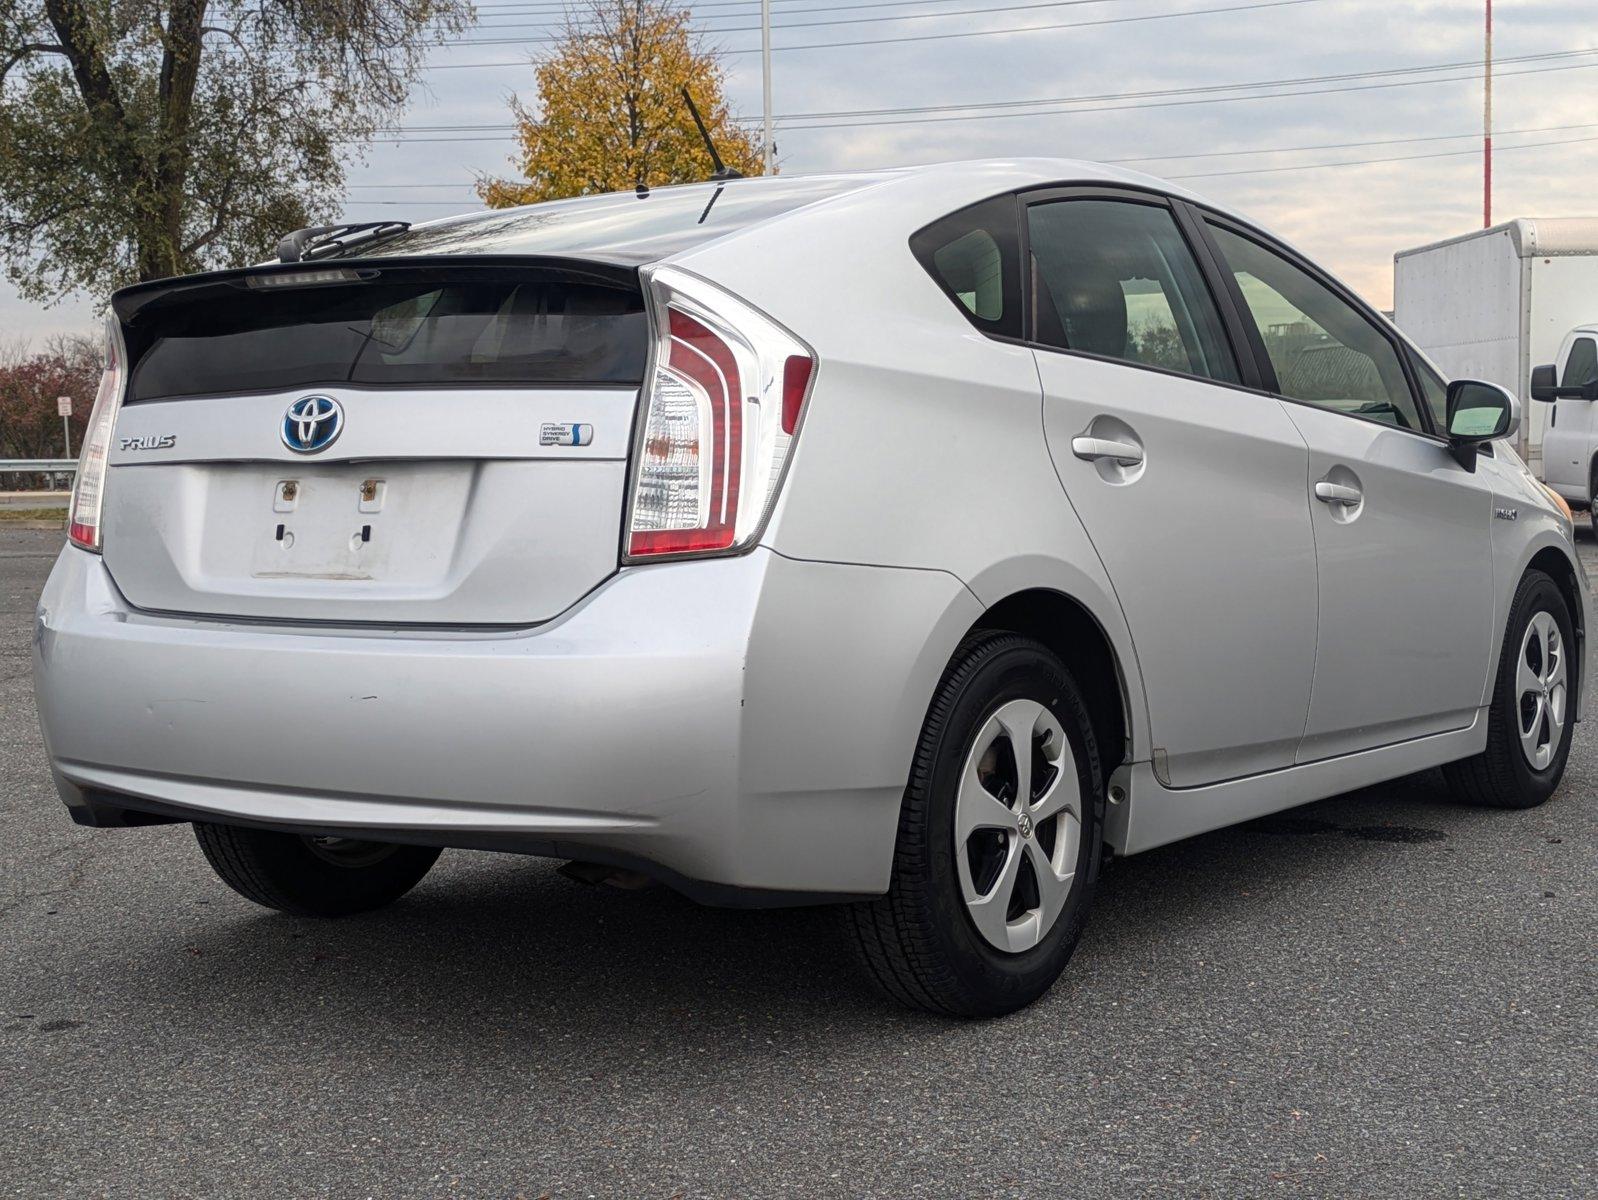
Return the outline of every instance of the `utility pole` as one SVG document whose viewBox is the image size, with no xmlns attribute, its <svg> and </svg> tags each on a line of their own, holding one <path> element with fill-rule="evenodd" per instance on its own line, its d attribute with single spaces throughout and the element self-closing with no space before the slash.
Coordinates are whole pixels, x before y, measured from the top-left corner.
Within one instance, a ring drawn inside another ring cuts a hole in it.
<svg viewBox="0 0 1598 1200">
<path fill-rule="evenodd" d="M 1492 144 L 1493 122 L 1493 11 L 1492 0 L 1485 0 L 1484 75 L 1484 131 L 1483 154 L 1483 212 L 1484 228 L 1492 226 L 1492 175 L 1493 157 Z"/>
<path fill-rule="evenodd" d="M 761 0 L 761 18 L 763 73 L 763 174 L 769 176 L 775 173 L 775 151 L 773 135 L 771 43 L 771 19 L 770 0 Z"/>
</svg>

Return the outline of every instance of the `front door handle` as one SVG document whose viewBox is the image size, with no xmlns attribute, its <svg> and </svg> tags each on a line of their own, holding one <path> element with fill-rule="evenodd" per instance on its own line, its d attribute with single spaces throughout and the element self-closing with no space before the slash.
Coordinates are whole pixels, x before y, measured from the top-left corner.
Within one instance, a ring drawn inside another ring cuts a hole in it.
<svg viewBox="0 0 1598 1200">
<path fill-rule="evenodd" d="M 1078 458 L 1088 461 L 1111 459 L 1124 466 L 1134 466 L 1144 461 L 1143 447 L 1131 442 L 1087 436 L 1079 436 L 1072 439 L 1071 446 L 1073 454 Z"/>
<path fill-rule="evenodd" d="M 1356 506 L 1362 502 L 1363 492 L 1357 487 L 1323 479 L 1315 483 L 1314 490 L 1316 498 L 1327 504 L 1345 506 Z"/>
</svg>

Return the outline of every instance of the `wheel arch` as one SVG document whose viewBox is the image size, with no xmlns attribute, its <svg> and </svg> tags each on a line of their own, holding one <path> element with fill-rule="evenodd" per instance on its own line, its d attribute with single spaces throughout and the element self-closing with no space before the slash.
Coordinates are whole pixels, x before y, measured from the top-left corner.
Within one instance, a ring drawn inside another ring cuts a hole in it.
<svg viewBox="0 0 1598 1200">
<path fill-rule="evenodd" d="M 1118 765 L 1135 759 L 1139 733 L 1134 700 L 1134 683 L 1108 630 L 1087 604 L 1064 592 L 1042 587 L 1016 591 L 989 605 L 967 633 L 1001 629 L 1037 639 L 1061 659 L 1084 694 L 1104 758 L 1103 767 L 1106 778 Z"/>
</svg>

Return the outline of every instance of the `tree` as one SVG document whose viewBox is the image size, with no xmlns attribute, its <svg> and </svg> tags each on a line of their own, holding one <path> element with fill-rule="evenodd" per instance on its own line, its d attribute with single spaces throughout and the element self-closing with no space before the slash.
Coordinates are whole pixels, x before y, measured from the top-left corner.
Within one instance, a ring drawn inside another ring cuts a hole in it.
<svg viewBox="0 0 1598 1200">
<path fill-rule="evenodd" d="M 56 400 L 65 395 L 74 401 L 70 421 L 74 454 L 82 443 L 83 434 L 101 374 L 101 362 L 95 340 L 85 337 L 52 337 L 42 353 L 30 353 L 23 343 L 0 344 L 0 458 L 57 458 L 64 453 L 62 424 Z"/>
<path fill-rule="evenodd" d="M 517 161 L 525 181 L 482 179 L 477 192 L 490 207 L 506 207 L 577 195 L 706 179 L 712 162 L 680 94 L 687 86 L 726 164 L 750 175 L 760 171 L 759 142 L 735 123 L 722 94 L 724 75 L 715 53 L 699 45 L 690 27 L 689 14 L 670 0 L 587 0 L 580 10 L 569 10 L 564 34 L 551 55 L 536 66 L 537 111 L 512 98 L 521 152 Z"/>
<path fill-rule="evenodd" d="M 331 217 L 338 206 L 348 152 L 397 115 L 430 41 L 463 28 L 472 13 L 467 0 L 0 0 L 0 263 L 24 296 L 52 302 L 79 288 L 102 293 L 122 284 L 264 257 L 283 233 Z"/>
</svg>

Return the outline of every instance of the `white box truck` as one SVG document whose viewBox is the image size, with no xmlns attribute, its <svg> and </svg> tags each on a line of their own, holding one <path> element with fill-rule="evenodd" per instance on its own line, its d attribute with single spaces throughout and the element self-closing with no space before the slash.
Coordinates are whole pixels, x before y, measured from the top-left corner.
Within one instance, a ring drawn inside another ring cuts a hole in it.
<svg viewBox="0 0 1598 1200">
<path fill-rule="evenodd" d="M 1555 405 L 1531 402 L 1530 378 L 1533 367 L 1554 362 L 1573 328 L 1598 323 L 1598 217 L 1587 218 L 1519 219 L 1394 254 L 1394 322 L 1451 378 L 1476 378 L 1500 384 L 1522 399 L 1523 407 L 1519 452 L 1540 475 L 1544 435 Z"/>
</svg>

